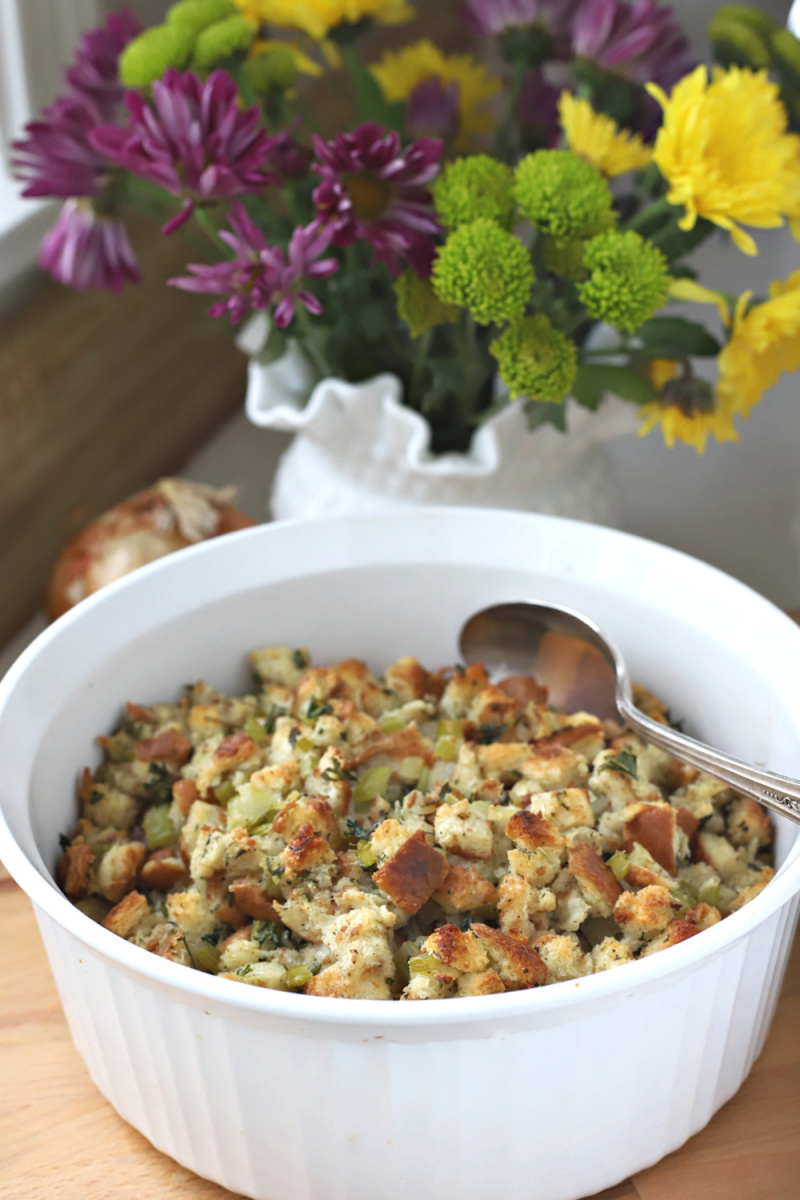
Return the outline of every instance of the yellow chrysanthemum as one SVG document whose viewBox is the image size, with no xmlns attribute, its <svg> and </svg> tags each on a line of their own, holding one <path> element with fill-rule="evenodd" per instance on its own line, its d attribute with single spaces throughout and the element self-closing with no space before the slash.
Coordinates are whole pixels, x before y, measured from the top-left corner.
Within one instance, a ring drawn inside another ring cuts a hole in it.
<svg viewBox="0 0 800 1200">
<path fill-rule="evenodd" d="M 652 150 L 643 141 L 640 135 L 621 128 L 606 114 L 596 112 L 587 100 L 578 98 L 567 91 L 563 91 L 559 101 L 560 122 L 570 150 L 586 159 L 607 176 L 612 177 L 645 167 L 652 161 Z"/>
<path fill-rule="evenodd" d="M 787 132 L 787 117 L 776 86 L 765 73 L 734 67 L 726 71 L 716 68 L 709 83 L 706 67 L 700 66 L 677 84 L 668 98 L 660 87 L 649 83 L 648 89 L 664 108 L 664 119 L 654 147 L 654 159 L 669 184 L 668 199 L 673 204 L 686 208 L 680 226 L 690 230 L 700 216 L 729 231 L 736 245 L 746 254 L 757 254 L 756 242 L 736 222 L 762 228 L 780 226 L 785 216 L 800 213 L 800 138 Z"/>
<path fill-rule="evenodd" d="M 771 285 L 768 300 L 748 308 L 749 294 L 740 297 L 733 315 L 730 339 L 719 355 L 720 380 L 718 386 L 719 397 L 735 411 L 746 417 L 768 389 L 774 385 L 783 372 L 794 372 L 800 368 L 800 270 L 784 281 L 776 281 Z"/>
<path fill-rule="evenodd" d="M 774 385 L 783 372 L 793 372 L 800 369 L 800 270 L 784 281 L 775 281 L 770 285 L 769 299 L 751 306 L 752 292 L 746 292 L 739 297 L 732 312 L 726 296 L 689 280 L 674 280 L 669 291 L 674 298 L 716 305 L 730 337 L 717 359 L 720 373 L 718 395 L 732 411 L 746 417 L 768 389 Z"/>
<path fill-rule="evenodd" d="M 719 442 L 740 440 L 733 423 L 731 412 L 721 406 L 708 412 L 697 409 L 687 412 L 677 405 L 659 400 L 640 408 L 642 423 L 638 431 L 640 437 L 650 432 L 656 425 L 660 425 L 667 446 L 671 448 L 677 440 L 693 446 L 700 455 L 704 454 L 707 438 L 711 435 Z"/>
<path fill-rule="evenodd" d="M 404 23 L 415 16 L 414 10 L 403 0 L 233 0 L 243 15 L 256 22 L 302 30 L 316 40 L 324 40 L 332 29 L 344 23 L 355 23 L 366 18 L 371 18 L 385 24 L 391 25 Z"/>
<path fill-rule="evenodd" d="M 485 67 L 469 55 L 445 54 L 429 40 L 424 39 L 397 52 L 388 52 L 378 63 L 371 65 L 370 70 L 378 81 L 386 99 L 390 102 L 407 99 L 421 83 L 436 77 L 445 88 L 455 83 L 458 88 L 458 128 L 454 141 L 457 147 L 468 145 L 473 134 L 491 131 L 496 123 L 492 116 L 481 110 L 482 105 L 500 90 L 501 81 L 489 75 Z"/>
<path fill-rule="evenodd" d="M 651 359 L 647 366 L 647 373 L 656 390 L 660 392 L 667 383 L 678 377 L 681 370 L 681 364 L 675 360 L 664 358 Z"/>
</svg>

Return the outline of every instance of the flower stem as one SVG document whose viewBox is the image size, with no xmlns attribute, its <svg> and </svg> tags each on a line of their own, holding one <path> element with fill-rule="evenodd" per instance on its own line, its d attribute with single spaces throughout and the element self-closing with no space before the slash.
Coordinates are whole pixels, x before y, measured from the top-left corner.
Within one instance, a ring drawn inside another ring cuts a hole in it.
<svg viewBox="0 0 800 1200">
<path fill-rule="evenodd" d="M 411 373 L 409 384 L 409 406 L 417 410 L 421 410 L 421 400 L 419 396 L 426 366 L 432 338 L 433 329 L 427 329 L 416 338 L 413 350 Z"/>
<path fill-rule="evenodd" d="M 194 217 L 200 226 L 214 244 L 217 249 L 223 251 L 226 257 L 229 255 L 229 251 L 218 230 L 211 219 L 208 211 L 204 208 L 196 205 L 193 210 Z"/>
<path fill-rule="evenodd" d="M 674 207 L 666 197 L 662 196 L 644 207 L 625 223 L 622 229 L 626 232 L 631 230 L 639 232 L 645 231 L 648 227 L 660 225 L 662 217 L 675 212 Z"/>
<path fill-rule="evenodd" d="M 332 372 L 325 356 L 316 343 L 315 334 L 308 312 L 302 304 L 298 303 L 296 310 L 296 335 L 305 354 L 321 379 L 328 377 Z"/>
<path fill-rule="evenodd" d="M 527 67 L 525 60 L 521 57 L 515 57 L 511 65 L 511 75 L 508 88 L 508 105 L 505 117 L 498 131 L 496 143 L 498 157 L 501 161 L 509 163 L 514 161 L 517 141 L 518 107 L 522 86 Z"/>
</svg>

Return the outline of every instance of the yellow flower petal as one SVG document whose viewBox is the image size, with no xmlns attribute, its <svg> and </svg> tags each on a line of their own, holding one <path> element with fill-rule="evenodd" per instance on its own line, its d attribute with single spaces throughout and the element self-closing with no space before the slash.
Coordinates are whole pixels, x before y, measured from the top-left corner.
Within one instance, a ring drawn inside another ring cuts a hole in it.
<svg viewBox="0 0 800 1200">
<path fill-rule="evenodd" d="M 559 111 L 562 128 L 570 149 L 589 161 L 607 176 L 612 177 L 645 167 L 652 161 L 652 150 L 645 145 L 640 135 L 621 128 L 606 114 L 596 112 L 586 100 L 575 97 L 569 91 L 563 91 L 559 101 Z"/>
<path fill-rule="evenodd" d="M 717 307 L 723 324 L 727 326 L 730 321 L 730 311 L 728 303 L 724 295 L 702 285 L 691 279 L 678 278 L 671 281 L 669 288 L 669 293 L 672 298 L 696 303 L 704 303 L 713 304 Z"/>
<path fill-rule="evenodd" d="M 492 131 L 496 123 L 493 117 L 483 110 L 484 103 L 501 89 L 501 81 L 491 76 L 485 67 L 467 54 L 445 54 L 430 40 L 425 39 L 395 52 L 387 52 L 380 61 L 369 67 L 389 102 L 407 99 L 422 82 L 435 77 L 445 86 L 454 83 L 458 85 L 458 102 L 459 128 L 454 140 L 457 148 L 468 147 L 474 134 Z"/>
<path fill-rule="evenodd" d="M 666 444 L 670 448 L 678 441 L 693 446 L 700 455 L 704 454 L 708 437 L 713 436 L 717 442 L 739 441 L 739 435 L 733 424 L 732 413 L 721 407 L 708 412 L 698 410 L 690 414 L 685 413 L 680 407 L 657 401 L 642 407 L 639 411 L 642 422 L 638 431 L 639 436 L 644 436 L 659 424 Z"/>
<path fill-rule="evenodd" d="M 237 7 L 244 16 L 257 22 L 301 30 L 319 42 L 326 38 L 330 30 L 344 23 L 355 23 L 365 18 L 372 18 L 383 24 L 399 24 L 412 19 L 416 13 L 404 0 L 234 0 Z"/>
<path fill-rule="evenodd" d="M 746 254 L 757 253 L 756 242 L 739 225 L 767 228 L 781 225 L 787 216 L 800 227 L 800 138 L 787 131 L 787 116 L 776 85 L 764 73 L 736 67 L 715 70 L 710 81 L 705 66 L 700 66 L 677 84 L 668 98 L 660 89 L 648 84 L 648 90 L 664 108 L 664 119 L 654 147 L 654 159 L 669 184 L 668 200 L 687 211 L 680 227 L 690 229 L 698 216 L 729 230 L 736 245 Z"/>
<path fill-rule="evenodd" d="M 720 399 L 732 410 L 746 417 L 767 391 L 784 372 L 793 372 L 800 369 L 800 272 L 795 272 L 788 280 L 772 283 L 769 300 L 749 306 L 750 292 L 739 298 L 734 315 L 730 339 L 719 355 L 720 378 L 718 388 Z"/>
</svg>

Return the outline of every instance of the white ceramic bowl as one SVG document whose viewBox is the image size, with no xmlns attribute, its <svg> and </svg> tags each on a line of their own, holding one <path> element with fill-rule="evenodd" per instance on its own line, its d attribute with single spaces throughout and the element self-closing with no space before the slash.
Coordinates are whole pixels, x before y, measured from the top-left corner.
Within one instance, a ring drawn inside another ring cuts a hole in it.
<svg viewBox="0 0 800 1200">
<path fill-rule="evenodd" d="M 616 532 L 553 518 L 494 511 L 437 510 L 260 527 L 196 546 L 150 566 L 82 603 L 42 635 L 0 684 L 0 858 L 31 897 L 74 1039 L 100 1091 L 161 1151 L 239 1194 L 264 1200 L 440 1200 L 444 1195 L 466 1200 L 573 1200 L 613 1184 L 682 1144 L 737 1090 L 762 1046 L 775 1004 L 797 915 L 800 859 L 795 826 L 777 821 L 778 876 L 756 900 L 709 931 L 659 955 L 580 981 L 498 996 L 413 1004 L 339 1000 L 266 991 L 203 975 L 147 954 L 91 922 L 63 897 L 52 878 L 59 833 L 74 826 L 76 775 L 94 757 L 93 738 L 112 725 L 123 701 L 151 702 L 175 696 L 183 683 L 202 677 L 222 689 L 246 689 L 245 651 L 257 645 L 285 642 L 310 646 L 317 663 L 356 654 L 378 671 L 406 652 L 434 667 L 457 659 L 456 636 L 464 617 L 488 603 L 530 597 L 555 600 L 587 612 L 618 641 L 637 679 L 656 690 L 695 732 L 723 748 L 787 773 L 800 773 L 800 631 L 767 601 L 734 580 L 677 552 Z"/>
</svg>

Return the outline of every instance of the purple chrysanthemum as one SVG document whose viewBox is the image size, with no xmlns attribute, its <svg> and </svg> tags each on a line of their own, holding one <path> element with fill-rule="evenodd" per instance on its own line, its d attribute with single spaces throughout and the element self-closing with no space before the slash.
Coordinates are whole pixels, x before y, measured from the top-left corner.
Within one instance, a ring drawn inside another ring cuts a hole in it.
<svg viewBox="0 0 800 1200">
<path fill-rule="evenodd" d="M 459 102 L 460 90 L 458 82 L 454 80 L 447 83 L 435 75 L 423 80 L 410 94 L 406 103 L 406 126 L 409 133 L 415 137 L 431 135 L 444 139 L 454 138 L 459 128 Z"/>
<path fill-rule="evenodd" d="M 139 271 L 124 227 L 118 219 L 97 214 L 90 200 L 71 199 L 65 203 L 54 227 L 43 241 L 40 253 L 39 264 L 59 282 L 80 290 L 95 289 L 119 292 L 126 281 L 140 283 Z"/>
<path fill-rule="evenodd" d="M 90 144 L 90 134 L 96 126 L 96 118 L 90 104 L 66 95 L 44 110 L 41 120 L 29 122 L 24 129 L 27 136 L 12 143 L 14 175 L 26 184 L 22 195 L 33 197 L 85 197 L 98 195 L 107 185 L 110 165 L 107 158 Z"/>
<path fill-rule="evenodd" d="M 130 9 L 109 15 L 104 24 L 87 32 L 81 37 L 73 64 L 66 72 L 67 92 L 77 98 L 89 99 L 97 115 L 97 123 L 113 121 L 123 97 L 123 90 L 118 73 L 118 63 L 120 55 L 130 41 L 141 32 L 141 25 L 137 16 Z"/>
<path fill-rule="evenodd" d="M 404 259 L 421 275 L 429 275 L 434 255 L 432 236 L 440 231 L 427 186 L 438 173 L 443 144 L 436 138 L 419 138 L 401 151 L 399 135 L 394 130 L 385 135 L 383 126 L 370 122 L 360 126 L 350 134 L 340 133 L 329 143 L 317 136 L 312 139 L 318 162 L 313 165 L 322 178 L 313 194 L 319 226 L 328 230 L 333 244 L 345 248 L 358 239 L 365 239 L 373 246 L 376 258 L 386 264 L 393 273 L 399 273 Z"/>
<path fill-rule="evenodd" d="M 663 8 L 654 0 L 633 0 L 632 4 L 621 0 L 583 0 L 573 23 L 572 46 L 575 55 L 592 61 L 605 69 L 622 75 L 640 84 L 655 82 L 668 89 L 691 68 L 689 46 L 670 8 Z"/>
<path fill-rule="evenodd" d="M 283 179 L 294 180 L 303 178 L 307 175 L 310 165 L 310 153 L 305 147 L 292 137 L 288 131 L 281 131 L 273 136 L 272 143 L 269 153 L 269 164 Z"/>
<path fill-rule="evenodd" d="M 580 0 L 465 0 L 463 8 L 466 23 L 480 36 L 497 37 L 509 30 L 527 29 L 537 25 L 556 37 L 569 33 L 574 15 Z"/>
<path fill-rule="evenodd" d="M 231 204 L 228 219 L 233 232 L 224 231 L 219 235 L 234 251 L 235 259 L 213 265 L 189 264 L 190 276 L 169 279 L 171 285 L 192 292 L 223 295 L 227 298 L 212 305 L 208 313 L 216 318 L 227 313 L 235 324 L 251 311 L 274 309 L 273 319 L 278 328 L 285 328 L 292 321 L 298 301 L 316 316 L 323 309 L 316 297 L 303 286 L 303 280 L 328 277 L 339 268 L 334 258 L 323 259 L 319 257 L 329 245 L 329 235 L 314 226 L 296 228 L 290 240 L 287 252 L 268 244 L 262 231 L 253 223 L 240 203 L 235 201 Z"/>
<path fill-rule="evenodd" d="M 110 15 L 105 24 L 84 34 L 80 41 L 73 66 L 66 73 L 67 89 L 65 94 L 44 110 L 40 118 L 25 125 L 25 136 L 12 142 L 12 163 L 16 176 L 27 185 L 22 193 L 26 196 L 86 197 L 98 195 L 108 184 L 110 164 L 106 156 L 91 144 L 90 135 L 100 122 L 111 120 L 122 99 L 122 90 L 118 77 L 119 54 L 140 29 L 138 19 L 130 12 Z"/>
<path fill-rule="evenodd" d="M 162 233 L 170 233 L 188 220 L 196 203 L 210 202 L 261 189 L 279 179 L 265 170 L 273 140 L 261 124 L 260 108 L 239 109 L 239 93 L 233 80 L 225 71 L 216 71 L 204 82 L 193 72 L 182 73 L 172 67 L 152 87 L 152 107 L 138 92 L 126 92 L 125 99 L 130 118 L 126 127 L 102 125 L 92 133 L 92 143 L 118 165 L 184 199 L 183 209 L 163 227 Z"/>
</svg>

